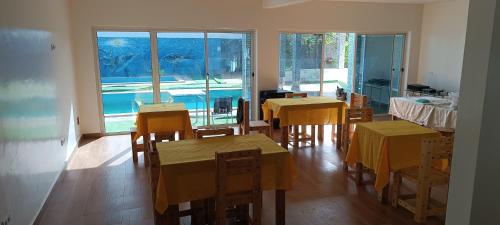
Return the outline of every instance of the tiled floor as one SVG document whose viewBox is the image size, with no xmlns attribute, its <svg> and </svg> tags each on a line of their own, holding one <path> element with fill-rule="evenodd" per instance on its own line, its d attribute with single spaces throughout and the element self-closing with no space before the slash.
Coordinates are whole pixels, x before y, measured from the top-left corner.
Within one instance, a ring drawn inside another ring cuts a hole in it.
<svg viewBox="0 0 500 225">
<path fill-rule="evenodd" d="M 153 224 L 152 215 L 152 206 L 149 187 L 148 175 L 141 156 L 139 165 L 134 165 L 131 158 L 130 139 L 128 135 L 108 136 L 88 142 L 80 147 L 75 153 L 50 196 L 40 217 L 40 225 L 49 225 L 70 224 L 74 225 L 101 224 Z M 344 174 L 338 153 L 330 139 L 314 148 L 307 147 L 290 150 L 295 160 L 298 172 L 298 179 L 293 191 L 286 192 L 286 217 L 288 225 L 357 224 L 361 225 L 390 224 L 398 225 L 415 224 L 412 219 L 412 214 L 402 209 L 395 209 L 389 206 L 378 203 L 373 187 L 370 183 L 370 176 L 366 176 L 367 184 L 358 186 Z M 263 198 L 263 225 L 274 224 L 274 192 L 265 192 Z M 443 219 L 437 218 L 431 218 L 427 224 L 444 224 Z M 184 218 L 181 224 L 189 224 L 189 218 Z M 329 137 L 328 129 L 324 137 Z M 442 191 L 439 195 L 443 196 Z"/>
</svg>

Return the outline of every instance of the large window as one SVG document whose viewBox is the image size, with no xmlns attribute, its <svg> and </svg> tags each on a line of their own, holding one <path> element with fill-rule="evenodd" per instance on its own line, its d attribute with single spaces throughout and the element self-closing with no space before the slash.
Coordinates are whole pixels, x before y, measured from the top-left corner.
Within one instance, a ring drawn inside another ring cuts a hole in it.
<svg viewBox="0 0 500 225">
<path fill-rule="evenodd" d="M 131 32 L 97 31 L 97 44 L 103 108 L 105 132 L 110 133 L 129 131 L 134 126 L 138 105 L 159 102 L 183 102 L 190 113 L 192 124 L 198 126 L 214 124 L 228 124 L 235 123 L 237 101 L 240 96 L 250 100 L 253 68 L 252 51 L 252 32 L 246 32 Z"/>
<path fill-rule="evenodd" d="M 335 96 L 337 87 L 350 90 L 349 80 L 352 75 L 354 44 L 354 34 L 346 33 L 323 33 L 319 34 L 297 33 L 280 33 L 280 75 L 279 88 L 283 90 L 298 92 L 306 92 L 310 95 L 315 96 L 322 95 L 331 96 Z"/>
</svg>

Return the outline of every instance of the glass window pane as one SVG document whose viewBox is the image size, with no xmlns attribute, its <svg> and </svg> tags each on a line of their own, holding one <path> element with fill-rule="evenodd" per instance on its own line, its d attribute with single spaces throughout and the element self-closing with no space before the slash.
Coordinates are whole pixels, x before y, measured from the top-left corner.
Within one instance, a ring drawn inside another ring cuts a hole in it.
<svg viewBox="0 0 500 225">
<path fill-rule="evenodd" d="M 144 104 L 153 103 L 152 73 L 150 36 L 148 32 L 118 32 L 98 31 L 97 36 L 98 57 L 99 63 L 103 108 L 105 123 L 105 132 L 108 133 L 129 131 L 134 126 L 135 120 L 135 116 L 138 110 L 138 104 Z"/>
<path fill-rule="evenodd" d="M 322 34 L 316 34 L 284 33 L 280 33 L 280 73 L 279 88 L 283 90 L 298 92 L 306 92 L 312 96 L 318 96 L 320 93 L 320 79 L 322 55 Z"/>
<path fill-rule="evenodd" d="M 192 125 L 200 126 L 207 124 L 206 117 L 206 100 L 205 57 L 205 44 L 204 33 L 196 32 L 170 32 L 166 33 L 157 33 L 158 56 L 160 79 L 160 98 L 162 102 L 183 102 L 190 113 Z"/>
<path fill-rule="evenodd" d="M 350 43 L 350 38 L 354 36 L 354 34 L 342 33 L 330 33 L 325 33 L 325 60 L 323 76 L 323 95 L 325 96 L 336 97 L 336 92 L 337 88 L 342 88 L 349 94 L 351 88 L 349 84 L 352 80 L 352 69 L 353 63 L 352 63 L 354 54 L 350 52 L 354 50 L 354 43 Z M 351 71 L 351 76 L 348 75 Z"/>
<path fill-rule="evenodd" d="M 236 119 L 237 101 L 241 96 L 250 101 L 251 95 L 252 53 L 251 49 L 252 43 L 251 33 L 243 32 L 245 33 L 208 33 L 208 61 L 210 98 L 211 124 L 217 124 L 236 123 Z"/>
</svg>

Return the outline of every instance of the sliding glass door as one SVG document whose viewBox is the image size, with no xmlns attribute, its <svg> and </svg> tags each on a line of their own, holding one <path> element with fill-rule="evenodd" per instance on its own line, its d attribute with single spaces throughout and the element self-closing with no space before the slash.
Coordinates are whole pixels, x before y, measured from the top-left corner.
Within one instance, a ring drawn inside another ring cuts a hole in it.
<svg viewBox="0 0 500 225">
<path fill-rule="evenodd" d="M 240 97 L 250 100 L 251 96 L 252 64 L 252 37 L 251 33 L 237 33 L 233 32 L 229 33 L 207 33 L 208 73 L 207 85 L 208 89 L 208 100 L 210 111 L 211 124 L 215 124 L 236 123 L 236 117 L 237 102 Z"/>
<path fill-rule="evenodd" d="M 252 49 L 252 32 L 246 32 L 142 32 L 113 32 L 97 31 L 97 43 L 104 123 L 106 133 L 112 133 L 129 131 L 134 125 L 138 106 L 142 104 L 150 104 L 156 102 L 183 102 L 190 113 L 192 124 L 198 126 L 214 124 L 228 124 L 235 123 L 237 100 L 241 97 L 250 100 L 252 91 L 253 58 Z"/>
<path fill-rule="evenodd" d="M 97 42 L 98 58 L 100 74 L 100 87 L 104 124 L 107 133 L 127 131 L 134 125 L 135 119 L 139 104 L 144 104 L 153 103 L 153 76 L 152 69 L 150 36 L 149 32 L 103 32 L 97 32 Z"/>
<path fill-rule="evenodd" d="M 388 35 L 358 35 L 357 40 L 356 63 L 356 92 L 361 93 L 368 96 L 370 107 L 374 108 L 375 114 L 384 114 L 388 112 L 389 102 L 391 96 L 399 96 L 400 91 L 401 76 L 404 71 L 402 63 L 403 63 L 405 35 L 397 34 L 390 34 Z"/>
<path fill-rule="evenodd" d="M 179 102 L 184 103 L 187 109 L 189 109 L 191 118 L 193 125 L 206 125 L 206 91 L 205 48 L 205 34 L 202 32 L 163 32 L 157 34 L 158 63 L 159 67 L 160 87 L 160 102 Z"/>
</svg>

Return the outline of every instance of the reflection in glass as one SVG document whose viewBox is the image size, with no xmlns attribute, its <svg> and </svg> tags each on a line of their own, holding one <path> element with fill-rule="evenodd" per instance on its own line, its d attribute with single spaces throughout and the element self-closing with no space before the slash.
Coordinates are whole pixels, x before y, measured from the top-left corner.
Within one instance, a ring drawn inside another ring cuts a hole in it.
<svg viewBox="0 0 500 225">
<path fill-rule="evenodd" d="M 368 96 L 370 107 L 373 108 L 376 114 L 384 114 L 388 112 L 390 97 L 399 95 L 400 77 L 402 70 L 402 62 L 404 46 L 404 35 L 359 35 L 357 40 L 356 75 L 356 92 L 361 93 Z"/>
<path fill-rule="evenodd" d="M 142 104 L 153 103 L 151 52 L 150 37 L 148 32 L 111 32 L 99 31 L 97 34 L 97 44 L 102 96 L 102 101 L 105 123 L 106 133 L 120 132 L 129 131 L 134 126 L 135 120 L 135 115 L 138 110 L 138 105 Z"/>
<path fill-rule="evenodd" d="M 206 125 L 206 108 L 205 47 L 204 33 L 184 32 L 170 32 L 166 33 L 157 33 L 158 56 L 160 79 L 160 98 L 161 102 L 182 102 L 190 112 L 192 125 Z"/>
<path fill-rule="evenodd" d="M 318 96 L 320 93 L 320 84 L 322 52 L 322 34 L 285 33 L 280 33 L 280 75 L 279 88 L 283 90 L 298 92 L 306 92 L 312 96 Z"/>
<path fill-rule="evenodd" d="M 346 92 L 350 93 L 349 80 L 352 82 L 353 55 L 350 51 L 354 51 L 354 43 L 350 43 L 350 39 L 352 39 L 354 35 L 353 33 L 329 33 L 325 33 L 325 39 L 324 43 L 325 57 L 323 76 L 323 95 L 325 96 L 336 97 L 336 88 L 343 88 Z M 351 81 L 349 78 L 349 73 L 351 70 Z"/>
</svg>

